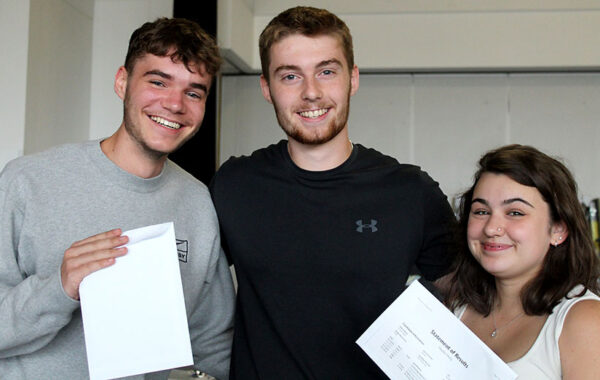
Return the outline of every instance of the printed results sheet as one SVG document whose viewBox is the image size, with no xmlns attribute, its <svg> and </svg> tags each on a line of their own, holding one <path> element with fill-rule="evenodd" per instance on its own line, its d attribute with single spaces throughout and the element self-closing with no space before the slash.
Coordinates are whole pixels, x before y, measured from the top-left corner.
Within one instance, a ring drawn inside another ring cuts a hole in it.
<svg viewBox="0 0 600 380">
<path fill-rule="evenodd" d="M 471 379 L 514 380 L 518 376 L 503 361 L 441 303 L 418 282 L 414 281 L 382 314 L 361 336 L 356 342 L 389 377 L 394 380 L 458 380 Z"/>
</svg>

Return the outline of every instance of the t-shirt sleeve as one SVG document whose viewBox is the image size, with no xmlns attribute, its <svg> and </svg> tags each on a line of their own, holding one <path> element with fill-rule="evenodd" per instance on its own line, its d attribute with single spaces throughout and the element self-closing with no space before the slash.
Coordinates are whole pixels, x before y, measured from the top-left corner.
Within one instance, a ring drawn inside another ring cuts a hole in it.
<svg viewBox="0 0 600 380">
<path fill-rule="evenodd" d="M 220 216 L 222 207 L 226 207 L 229 206 L 222 201 L 222 200 L 225 195 L 225 193 L 228 189 L 223 188 L 222 184 L 223 182 L 222 177 L 227 175 L 223 173 L 225 173 L 228 163 L 231 159 L 229 161 L 225 162 L 213 177 L 208 187 L 210 192 L 211 197 L 218 216 L 219 214 Z M 234 265 L 231 257 L 229 251 L 226 234 L 224 234 L 222 226 L 219 221 L 221 233 L 221 246 L 225 255 L 226 261 L 229 266 Z"/>
<path fill-rule="evenodd" d="M 456 219 L 446 197 L 439 187 L 438 183 L 433 180 L 427 173 L 422 172 L 422 197 L 421 197 L 423 212 L 423 237 L 420 254 L 417 260 L 416 264 L 422 276 L 427 280 L 432 281 L 442 276 L 448 272 L 455 255 L 454 233 L 456 230 Z"/>
</svg>

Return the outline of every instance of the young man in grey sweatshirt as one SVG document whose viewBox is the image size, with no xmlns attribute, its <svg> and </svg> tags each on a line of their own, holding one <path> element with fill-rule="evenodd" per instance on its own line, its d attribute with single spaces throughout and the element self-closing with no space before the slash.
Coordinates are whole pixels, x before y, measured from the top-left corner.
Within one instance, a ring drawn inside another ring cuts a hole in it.
<svg viewBox="0 0 600 380">
<path fill-rule="evenodd" d="M 205 102 L 211 83 L 222 62 L 215 41 L 193 22 L 179 19 L 160 19 L 142 26 L 132 34 L 125 63 L 117 72 L 114 89 L 124 103 L 123 122 L 115 133 L 106 139 L 62 146 L 34 155 L 19 158 L 6 165 L 0 177 L 0 379 L 83 379 L 89 377 L 87 365 L 79 299 L 79 284 L 90 273 L 114 264 L 116 258 L 126 254 L 127 248 L 118 248 L 128 241 L 121 231 L 173 220 L 178 242 L 183 248 L 179 260 L 195 365 L 222 380 L 228 378 L 234 293 L 228 267 L 221 251 L 217 218 L 206 187 L 166 157 L 197 132 L 204 117 Z M 148 378 L 167 378 L 167 372 L 144 376 Z"/>
</svg>

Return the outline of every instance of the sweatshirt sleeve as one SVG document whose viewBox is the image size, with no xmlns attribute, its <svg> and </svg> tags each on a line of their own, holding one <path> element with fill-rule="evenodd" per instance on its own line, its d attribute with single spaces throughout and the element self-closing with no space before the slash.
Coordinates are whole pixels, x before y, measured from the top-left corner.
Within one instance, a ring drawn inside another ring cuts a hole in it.
<svg viewBox="0 0 600 380">
<path fill-rule="evenodd" d="M 16 181 L 11 181 L 10 169 L 5 169 L 0 176 L 0 322 L 0 359 L 30 353 L 40 349 L 53 340 L 56 335 L 71 319 L 73 311 L 79 307 L 79 302 L 71 299 L 63 292 L 59 267 L 48 276 L 41 276 L 35 273 L 27 273 L 20 265 L 20 260 L 27 255 L 36 255 L 36 252 L 20 252 L 20 237 L 26 206 L 24 191 Z"/>
<path fill-rule="evenodd" d="M 229 368 L 233 330 L 233 318 L 235 297 L 231 275 L 226 259 L 220 245 L 220 241 L 217 235 L 213 241 L 212 250 L 212 260 L 198 301 L 189 318 L 190 334 L 195 367 L 220 380 L 226 380 L 229 376 Z"/>
</svg>

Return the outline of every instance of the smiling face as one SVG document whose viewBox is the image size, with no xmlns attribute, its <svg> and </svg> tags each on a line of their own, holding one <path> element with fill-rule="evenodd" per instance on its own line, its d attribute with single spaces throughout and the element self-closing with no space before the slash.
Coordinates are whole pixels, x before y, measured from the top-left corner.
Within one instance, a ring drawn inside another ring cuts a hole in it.
<svg viewBox="0 0 600 380">
<path fill-rule="evenodd" d="M 484 173 L 476 184 L 473 194 L 470 213 L 468 221 L 467 237 L 470 251 L 483 268 L 497 278 L 517 278 L 525 282 L 534 277 L 540 269 L 551 244 L 560 243 L 567 237 L 563 223 L 551 223 L 549 207 L 536 188 L 522 185 L 503 174 Z"/>
<path fill-rule="evenodd" d="M 122 126 L 136 149 L 149 157 L 158 159 L 164 157 L 178 148 L 198 131 L 204 116 L 206 98 L 212 77 L 205 72 L 203 67 L 190 66 L 191 72 L 181 62 L 173 62 L 169 56 L 162 57 L 149 54 L 137 59 L 132 73 L 127 73 L 124 67 L 119 68 L 115 81 L 115 91 L 124 102 L 124 118 Z"/>
<path fill-rule="evenodd" d="M 334 138 L 347 127 L 350 96 L 354 94 L 358 88 L 358 70 L 355 65 L 350 71 L 339 40 L 335 36 L 323 35 L 308 37 L 297 33 L 284 38 L 271 46 L 270 51 L 269 82 L 261 76 L 261 89 L 266 100 L 273 104 L 278 122 L 289 138 L 303 144 L 316 145 L 326 143 Z"/>
</svg>

